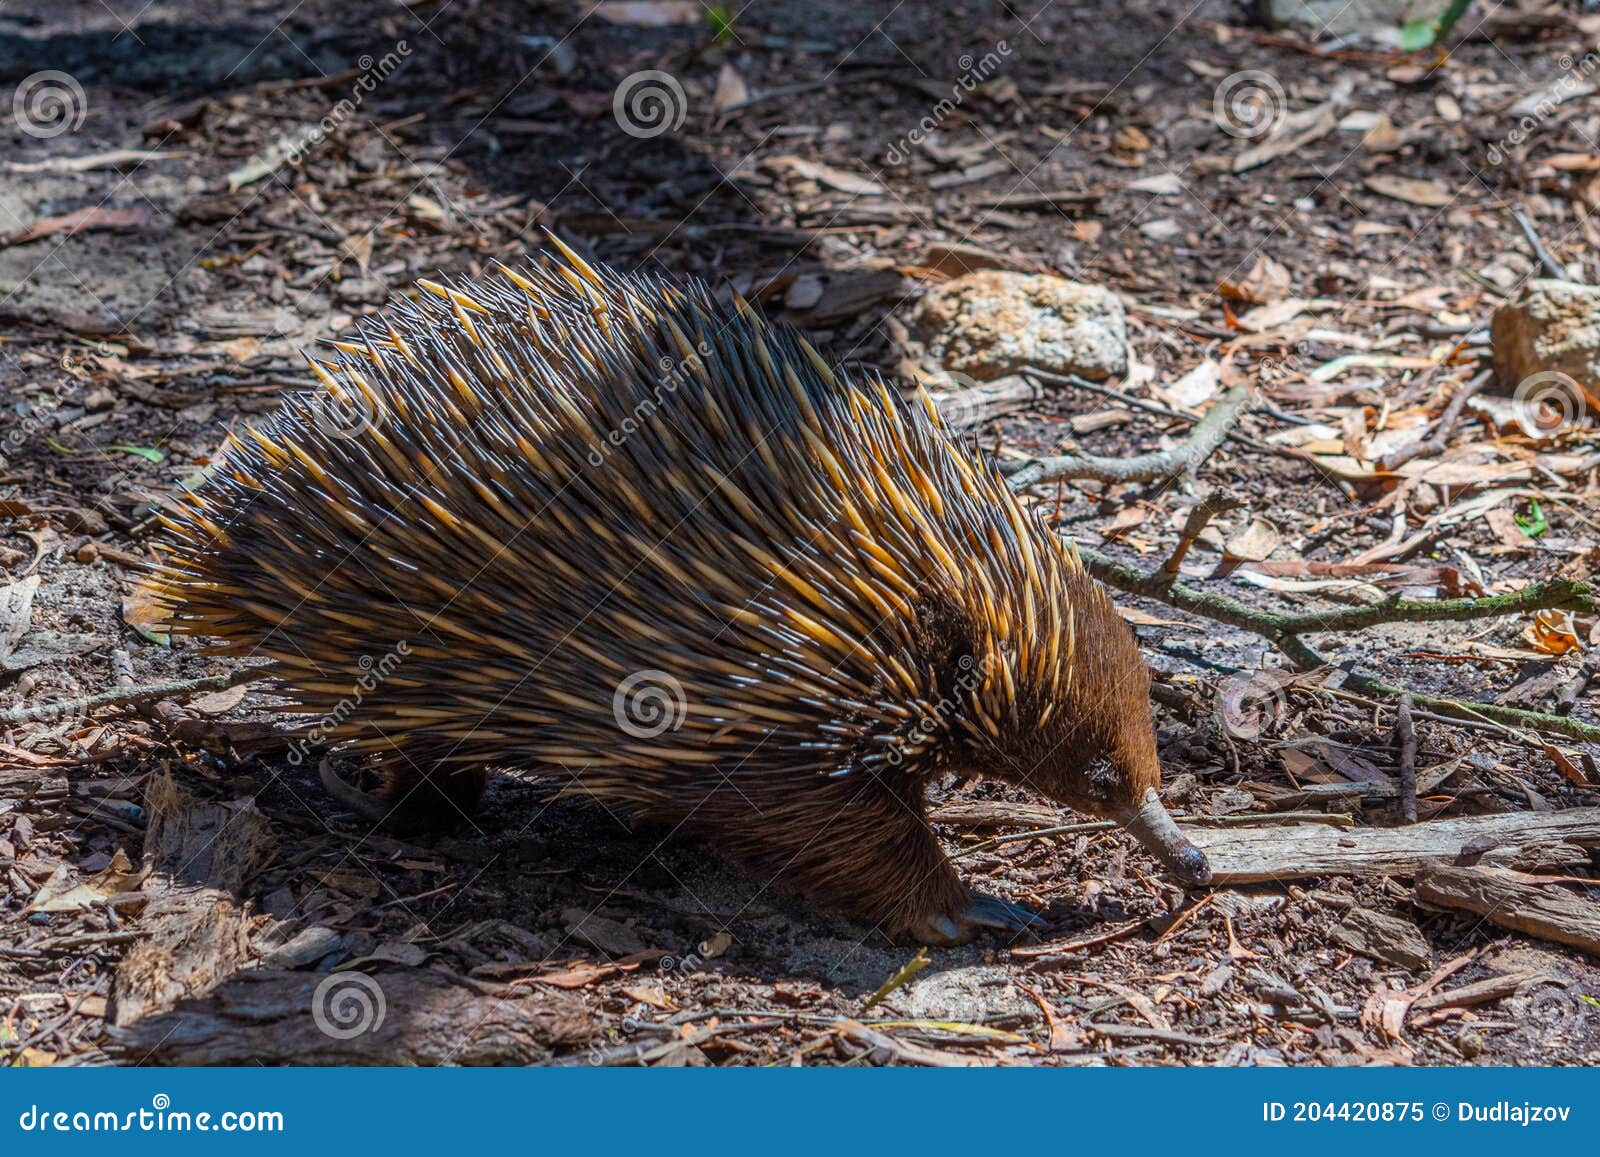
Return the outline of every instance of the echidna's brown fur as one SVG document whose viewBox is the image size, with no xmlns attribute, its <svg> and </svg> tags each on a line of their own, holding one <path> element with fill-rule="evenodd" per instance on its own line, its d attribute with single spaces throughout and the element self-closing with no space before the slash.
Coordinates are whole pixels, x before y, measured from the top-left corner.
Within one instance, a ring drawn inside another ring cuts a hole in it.
<svg viewBox="0 0 1600 1157">
<path fill-rule="evenodd" d="M 566 259 L 457 285 L 422 282 L 423 293 L 312 364 L 327 390 L 291 397 L 273 417 L 231 440 L 220 470 L 181 500 L 169 561 L 154 583 L 177 631 L 221 639 L 220 653 L 272 657 L 285 687 L 346 750 L 371 753 L 389 772 L 388 802 L 414 818 L 472 808 L 489 765 L 522 765 L 569 778 L 570 788 L 698 832 L 759 876 L 893 930 L 940 941 L 990 921 L 947 863 L 923 816 L 923 785 L 941 769 L 996 775 L 1096 815 L 1125 815 L 1158 779 L 1144 668 L 1131 633 L 1071 551 L 1017 502 L 994 471 L 947 432 L 925 399 L 909 404 L 881 381 L 837 377 L 809 345 L 743 306 L 721 307 L 705 289 L 594 269 L 568 252 Z M 617 690 L 660 685 L 667 719 L 622 729 L 632 707 Z"/>
</svg>

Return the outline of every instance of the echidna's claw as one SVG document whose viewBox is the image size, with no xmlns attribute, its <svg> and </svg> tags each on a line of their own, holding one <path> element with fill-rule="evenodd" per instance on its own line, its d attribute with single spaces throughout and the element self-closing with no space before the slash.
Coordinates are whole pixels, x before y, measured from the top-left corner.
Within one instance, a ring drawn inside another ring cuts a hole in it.
<svg viewBox="0 0 1600 1157">
<path fill-rule="evenodd" d="M 962 918 L 971 925 L 991 927 L 1013 932 L 1024 932 L 1043 927 L 1045 921 L 1035 913 L 1022 906 L 1000 898 L 981 893 L 973 893 L 970 903 Z"/>
<path fill-rule="evenodd" d="M 958 945 L 970 941 L 979 928 L 987 927 L 1014 934 L 1027 934 L 1043 926 L 1044 922 L 1038 915 L 1019 905 L 984 893 L 973 892 L 965 909 L 958 914 L 939 914 L 927 917 L 913 934 L 924 943 L 938 945 Z"/>
</svg>

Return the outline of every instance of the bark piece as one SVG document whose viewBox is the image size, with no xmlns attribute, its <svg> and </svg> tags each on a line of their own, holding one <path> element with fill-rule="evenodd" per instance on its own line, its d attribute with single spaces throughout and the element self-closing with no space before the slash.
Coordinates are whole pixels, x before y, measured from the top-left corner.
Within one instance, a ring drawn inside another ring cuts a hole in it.
<svg viewBox="0 0 1600 1157">
<path fill-rule="evenodd" d="M 1266 827 L 1185 827 L 1185 833 L 1209 857 L 1217 886 L 1333 875 L 1373 876 L 1415 874 L 1428 868 L 1453 866 L 1463 856 L 1483 865 L 1514 861 L 1527 846 L 1557 843 L 1600 848 L 1600 808 L 1577 808 L 1547 813 L 1517 813 L 1449 819 L 1391 829 L 1339 829 L 1318 824 Z"/>
<path fill-rule="evenodd" d="M 1495 374 L 1502 388 L 1512 389 L 1538 373 L 1568 374 L 1586 393 L 1600 390 L 1600 288 L 1550 279 L 1531 280 L 1516 300 L 1497 309 L 1492 320 L 1491 333 Z M 1571 399 L 1574 406 L 1582 399 Z"/>
<path fill-rule="evenodd" d="M 140 1063 L 168 1065 L 516 1065 L 549 1063 L 556 1048 L 586 1042 L 597 1030 L 578 999 L 562 994 L 529 990 L 526 996 L 484 995 L 424 969 L 402 969 L 377 973 L 242 972 L 205 994 L 113 1034 Z"/>
<path fill-rule="evenodd" d="M 928 817 L 931 822 L 969 828 L 1041 828 L 1059 825 L 1062 821 L 1061 809 L 1042 806 L 993 801 L 968 800 L 943 804 L 930 811 Z"/>
<path fill-rule="evenodd" d="M 1534 876 L 1503 868 L 1478 866 L 1429 870 L 1416 880 L 1416 897 L 1429 904 L 1472 912 L 1500 926 L 1549 941 L 1572 946 L 1600 957 L 1600 905 Z"/>
<path fill-rule="evenodd" d="M 195 799 L 166 775 L 152 777 L 147 798 L 149 817 L 144 861 L 150 873 L 142 889 L 150 899 L 138 923 L 145 937 L 130 948 L 118 970 L 114 984 L 110 1019 L 114 1025 L 127 1025 L 206 990 L 233 974 L 252 957 L 249 941 L 251 920 L 236 896 L 245 881 L 264 865 L 273 847 L 268 822 L 249 799 L 220 804 Z"/>
<path fill-rule="evenodd" d="M 1350 950 L 1378 961 L 1412 970 L 1419 970 L 1431 965 L 1433 953 L 1430 946 L 1416 925 L 1406 920 L 1362 908 L 1355 908 L 1348 913 L 1343 923 L 1330 931 L 1333 940 Z"/>
</svg>

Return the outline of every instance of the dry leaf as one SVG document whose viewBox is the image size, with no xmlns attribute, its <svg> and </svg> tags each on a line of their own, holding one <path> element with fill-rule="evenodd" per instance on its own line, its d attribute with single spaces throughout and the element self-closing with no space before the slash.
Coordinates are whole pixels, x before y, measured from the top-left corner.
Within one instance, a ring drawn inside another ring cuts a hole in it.
<svg viewBox="0 0 1600 1157">
<path fill-rule="evenodd" d="M 1290 288 L 1291 276 L 1287 268 L 1263 253 L 1257 259 L 1250 271 L 1238 282 L 1223 282 L 1219 284 L 1219 291 L 1226 298 L 1239 303 L 1251 305 L 1268 305 L 1284 297 Z"/>
<path fill-rule="evenodd" d="M 1153 387 L 1155 391 L 1167 405 L 1182 409 L 1194 410 L 1217 395 L 1220 383 L 1221 371 L 1217 362 L 1208 358 L 1170 385 Z"/>
<path fill-rule="evenodd" d="M 1366 178 L 1365 183 L 1370 190 L 1381 195 L 1419 206 L 1437 208 L 1450 204 L 1456 195 L 1434 181 L 1401 177 L 1386 174 L 1377 174 Z"/>
<path fill-rule="evenodd" d="M 591 12 L 611 24 L 646 27 L 693 26 L 704 22 L 704 10 L 698 0 L 599 0 L 591 6 Z"/>
<path fill-rule="evenodd" d="M 99 206 L 91 206 L 58 216 L 39 219 L 31 225 L 0 237 L 0 248 L 18 245 L 54 235 L 67 235 L 96 230 L 137 228 L 149 219 L 148 211 L 141 207 L 118 209 Z"/>
<path fill-rule="evenodd" d="M 1265 561 L 1279 544 L 1281 537 L 1276 527 L 1264 518 L 1254 517 L 1246 528 L 1225 540 L 1225 553 L 1231 558 L 1254 562 Z"/>
<path fill-rule="evenodd" d="M 0 589 L 0 659 L 4 659 L 13 652 L 28 628 L 31 618 L 32 603 L 41 581 L 40 575 L 33 575 Z"/>
<path fill-rule="evenodd" d="M 721 113 L 749 98 L 749 87 L 732 63 L 724 62 L 720 70 L 713 98 L 714 109 Z"/>
<path fill-rule="evenodd" d="M 599 964 L 584 961 L 566 970 L 541 974 L 512 981 L 511 984 L 538 983 L 562 989 L 575 989 L 585 987 L 607 977 L 638 967 L 634 965 Z"/>
<path fill-rule="evenodd" d="M 205 715 L 219 715 L 237 706 L 249 690 L 248 685 L 241 684 L 233 687 L 195 697 L 187 701 L 187 707 Z"/>
<path fill-rule="evenodd" d="M 663 1011 L 671 1011 L 676 1007 L 660 986 L 653 984 L 642 984 L 633 986 L 623 986 L 621 990 L 623 994 L 634 1000 Z"/>
<path fill-rule="evenodd" d="M 1363 147 L 1370 153 L 1387 153 L 1397 151 L 1404 141 L 1387 114 L 1379 113 L 1363 137 Z"/>
<path fill-rule="evenodd" d="M 1099 528 L 1103 538 L 1110 539 L 1118 538 L 1144 523 L 1148 516 L 1148 507 L 1141 505 L 1128 505 L 1118 511 L 1108 523 Z"/>
<path fill-rule="evenodd" d="M 814 180 L 821 184 L 839 191 L 861 196 L 881 196 L 887 192 L 884 186 L 867 178 L 827 165 L 792 156 L 771 158 L 770 167 L 788 170 L 800 178 Z"/>
<path fill-rule="evenodd" d="M 1575 629 L 1571 612 L 1551 609 L 1538 611 L 1521 635 L 1523 641 L 1544 654 L 1556 656 L 1564 655 L 1582 648 L 1582 642 Z"/>
</svg>

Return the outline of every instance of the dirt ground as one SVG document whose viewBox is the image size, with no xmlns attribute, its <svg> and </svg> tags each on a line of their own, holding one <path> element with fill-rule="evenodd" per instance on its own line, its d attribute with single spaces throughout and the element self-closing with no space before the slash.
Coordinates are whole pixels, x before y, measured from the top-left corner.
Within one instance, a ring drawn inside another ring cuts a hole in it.
<svg viewBox="0 0 1600 1157">
<path fill-rule="evenodd" d="M 1400 479 L 1370 461 L 1423 432 L 1483 357 L 1489 314 L 1538 269 L 1514 210 L 1575 280 L 1600 278 L 1592 220 L 1600 107 L 1565 99 L 1529 125 L 1512 107 L 1579 68 L 1600 21 L 1568 9 L 1474 8 L 1444 56 L 1312 45 L 1303 33 L 1251 28 L 1236 4 L 758 2 L 652 28 L 558 2 L 19 2 L 0 10 L 0 88 L 54 85 L 67 123 L 18 101 L 0 143 L 0 585 L 8 586 L 0 709 L 70 702 L 119 686 L 220 674 L 226 667 L 149 628 L 131 595 L 154 532 L 153 505 L 213 459 L 227 430 L 311 381 L 297 353 L 436 271 L 473 272 L 539 246 L 542 225 L 616 266 L 702 276 L 754 296 L 845 364 L 915 372 L 908 332 L 918 296 L 966 266 L 1049 271 L 1113 289 L 1129 307 L 1132 397 L 1187 410 L 1197 366 L 1259 383 L 1263 400 L 1199 474 L 1246 500 L 1217 524 L 1228 537 L 1265 518 L 1276 569 L 1219 573 L 1215 541 L 1195 549 L 1185 580 L 1275 611 L 1399 592 L 1439 598 L 1593 573 L 1600 537 L 1593 500 L 1598 439 L 1582 420 L 1543 444 L 1470 408 L 1446 448 Z M 1408 879 L 1321 878 L 1184 895 L 1116 832 L 1025 833 L 1080 818 L 993 783 L 938 785 L 942 837 L 973 884 L 1042 911 L 1041 944 L 998 937 L 946 950 L 878 1003 L 868 999 L 917 953 L 758 886 L 698 845 L 640 830 L 507 768 L 474 825 L 449 835 L 401 838 L 373 831 L 329 801 L 263 691 L 241 688 L 12 724 L 0 740 L 0 1056 L 13 1064 L 115 1064 L 217 1059 L 190 1036 L 129 1032 L 118 970 L 164 935 L 155 919 L 172 905 L 138 874 L 156 808 L 222 805 L 251 813 L 260 853 L 244 877 L 191 880 L 231 894 L 241 930 L 221 976 L 170 978 L 169 998 L 236 973 L 416 972 L 519 1010 L 557 1001 L 572 1021 L 537 1058 L 577 1064 L 1591 1064 L 1600 1062 L 1600 966 L 1582 953 L 1418 902 Z M 1397 822 L 1389 784 L 1397 768 L 1393 706 L 1306 678 L 1279 690 L 1258 735 L 1219 723 L 1216 695 L 1283 659 L 1254 634 L 1125 599 L 1170 705 L 1156 709 L 1170 806 L 1196 818 L 1327 810 L 1369 827 Z M 1420 693 L 1548 711 L 1577 679 L 1570 718 L 1600 724 L 1585 661 L 1593 615 L 1535 626 L 1528 616 L 1315 636 L 1321 654 Z M 1600 780 L 1583 742 L 1420 717 L 1421 818 L 1600 805 Z M 1119 456 L 1171 444 L 1187 424 L 1065 387 L 1037 406 L 979 429 L 979 445 L 1013 461 L 1070 447 Z M 1193 488 L 1072 483 L 1041 497 L 1064 532 L 1148 569 L 1169 553 Z M 1273 118 L 1336 104 L 1340 125 L 1253 168 L 1233 164 L 1258 139 L 1228 131 L 1218 88 L 1245 70 Z M 619 86 L 645 71 L 669 77 L 665 126 L 617 108 Z M 1326 566 L 1404 542 L 1358 583 L 1329 581 Z M 1594 863 L 1562 862 L 1579 896 L 1600 897 Z M 364 1059 L 447 1061 L 478 1052 L 373 1052 Z"/>
</svg>

